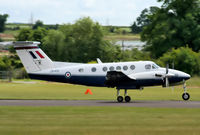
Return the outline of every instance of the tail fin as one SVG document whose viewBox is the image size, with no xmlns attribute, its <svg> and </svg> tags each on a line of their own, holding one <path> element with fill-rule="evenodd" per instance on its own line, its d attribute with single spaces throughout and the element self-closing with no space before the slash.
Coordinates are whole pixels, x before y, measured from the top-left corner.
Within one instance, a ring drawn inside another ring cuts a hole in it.
<svg viewBox="0 0 200 135">
<path fill-rule="evenodd" d="M 53 62 L 51 60 L 38 46 L 40 43 L 41 42 L 24 41 L 16 41 L 18 42 L 13 42 L 14 46 L 15 49 L 26 70 L 28 73 L 32 73 L 43 70 L 48 69 L 54 68 L 53 67 Z"/>
</svg>

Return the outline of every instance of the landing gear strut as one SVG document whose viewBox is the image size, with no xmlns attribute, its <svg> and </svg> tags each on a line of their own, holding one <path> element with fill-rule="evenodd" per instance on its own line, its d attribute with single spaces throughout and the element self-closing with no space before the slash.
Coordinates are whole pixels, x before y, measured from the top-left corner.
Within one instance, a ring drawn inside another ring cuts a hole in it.
<svg viewBox="0 0 200 135">
<path fill-rule="evenodd" d="M 190 95 L 191 94 L 187 93 L 186 83 L 184 79 L 184 83 L 183 86 L 184 92 L 182 96 L 183 100 L 187 101 L 188 100 L 190 99 Z"/>
<path fill-rule="evenodd" d="M 117 100 L 119 103 L 123 102 L 123 98 L 124 97 L 120 96 L 120 89 L 117 89 Z"/>
<path fill-rule="evenodd" d="M 123 98 L 124 97 L 120 96 L 120 89 L 117 89 L 117 100 L 119 103 L 123 102 Z M 127 90 L 126 88 L 124 94 L 125 98 L 125 102 L 130 102 L 131 101 L 131 97 L 129 96 L 128 95 Z"/>
</svg>

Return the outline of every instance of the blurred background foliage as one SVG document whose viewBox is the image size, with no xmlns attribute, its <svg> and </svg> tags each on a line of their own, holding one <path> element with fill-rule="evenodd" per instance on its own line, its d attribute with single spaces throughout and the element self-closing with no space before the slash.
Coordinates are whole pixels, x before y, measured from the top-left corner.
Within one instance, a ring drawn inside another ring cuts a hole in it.
<svg viewBox="0 0 200 135">
<path fill-rule="evenodd" d="M 165 67 L 167 63 L 179 70 L 186 72 L 192 75 L 200 75 L 200 52 L 199 54 L 200 46 L 200 0 L 157 0 L 162 3 L 162 7 L 150 7 L 143 10 L 138 18 L 133 23 L 130 28 L 126 27 L 121 28 L 118 26 L 103 26 L 88 17 L 78 19 L 74 24 L 52 25 L 45 25 L 42 21 L 38 20 L 34 25 L 19 27 L 18 26 L 9 28 L 13 33 L 18 32 L 15 34 L 15 40 L 20 41 L 37 41 L 41 42 L 40 48 L 53 60 L 58 61 L 90 63 L 95 63 L 97 57 L 99 58 L 104 62 L 134 61 L 145 60 L 150 60 L 156 62 L 161 66 Z M 13 48 L 9 48 L 11 54 L 7 55 L 0 55 L 0 70 L 10 70 L 20 68 L 24 71 L 21 63 L 15 53 Z M 122 39 L 120 38 L 129 39 L 130 36 L 143 41 L 147 43 L 142 50 L 134 49 L 128 50 L 124 50 L 119 46 L 108 40 L 114 38 Z M 7 14 L 3 15 L 0 14 L 0 29 L 5 30 L 5 23 L 8 16 Z M 139 38 L 134 34 L 140 34 Z"/>
</svg>

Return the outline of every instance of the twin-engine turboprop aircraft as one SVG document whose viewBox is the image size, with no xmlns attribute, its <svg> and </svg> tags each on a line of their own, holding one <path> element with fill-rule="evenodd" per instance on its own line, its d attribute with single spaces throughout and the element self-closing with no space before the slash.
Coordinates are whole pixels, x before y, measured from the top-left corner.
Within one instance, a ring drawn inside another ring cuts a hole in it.
<svg viewBox="0 0 200 135">
<path fill-rule="evenodd" d="M 126 103 L 131 101 L 130 95 L 128 97 L 127 90 L 137 89 L 139 90 L 144 88 L 142 87 L 153 86 L 157 86 L 161 85 L 165 87 L 171 86 L 179 84 L 184 84 L 184 92 L 182 96 L 183 100 L 189 100 L 190 96 L 186 90 L 185 81 L 190 79 L 190 75 L 180 71 L 169 69 L 168 66 L 166 68 L 162 68 L 155 64 L 154 62 L 150 61 L 127 62 L 111 63 L 102 63 L 100 59 L 97 60 L 98 64 L 69 63 L 65 62 L 54 62 L 37 46 L 41 43 L 37 42 L 27 41 L 20 41 L 16 42 L 6 43 L 6 45 L 11 44 L 13 45 L 25 68 L 30 77 L 30 78 L 34 79 L 50 81 L 75 84 L 90 86 L 105 87 L 117 88 L 117 102 L 123 102 L 124 98 L 120 94 L 120 90 L 123 89 L 125 90 L 125 95 L 124 93 Z"/>
</svg>

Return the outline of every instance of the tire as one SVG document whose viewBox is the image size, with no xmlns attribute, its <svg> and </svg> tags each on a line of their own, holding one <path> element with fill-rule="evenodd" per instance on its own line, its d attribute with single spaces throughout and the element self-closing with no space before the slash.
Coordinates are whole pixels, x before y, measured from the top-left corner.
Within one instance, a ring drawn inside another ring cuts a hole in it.
<svg viewBox="0 0 200 135">
<path fill-rule="evenodd" d="M 189 93 L 183 93 L 182 97 L 183 99 L 183 100 L 187 101 L 191 98 L 190 97 Z"/>
<path fill-rule="evenodd" d="M 131 101 L 131 97 L 130 96 L 127 96 L 126 95 L 125 100 L 127 103 Z"/>
<path fill-rule="evenodd" d="M 122 96 L 118 96 L 117 99 L 118 102 L 121 103 L 123 102 L 123 97 Z"/>
</svg>

